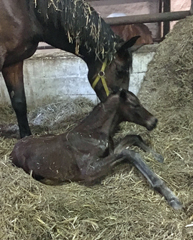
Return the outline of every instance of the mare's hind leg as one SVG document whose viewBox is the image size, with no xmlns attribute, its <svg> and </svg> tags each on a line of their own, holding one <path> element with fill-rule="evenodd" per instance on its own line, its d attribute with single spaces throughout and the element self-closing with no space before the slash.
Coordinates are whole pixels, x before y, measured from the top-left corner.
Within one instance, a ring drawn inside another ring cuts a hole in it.
<svg viewBox="0 0 193 240">
<path fill-rule="evenodd" d="M 148 181 L 153 188 L 162 195 L 163 195 L 169 204 L 171 206 L 175 209 L 177 210 L 182 208 L 182 205 L 178 199 L 172 191 L 165 185 L 164 181 L 159 178 L 148 166 L 143 160 L 140 155 L 140 154 L 132 150 L 126 150 L 122 151 L 123 156 L 125 156 L 125 160 L 126 160 L 132 163 L 142 174 Z"/>
<path fill-rule="evenodd" d="M 152 154 L 155 159 L 160 162 L 163 162 L 164 160 L 163 156 L 157 153 L 144 142 L 140 135 L 127 135 L 119 142 L 114 151 L 115 153 L 119 153 L 123 150 L 127 148 L 129 146 L 137 146 L 143 150 L 144 151 Z"/>
<path fill-rule="evenodd" d="M 17 117 L 19 127 L 20 135 L 21 138 L 31 135 L 31 133 L 28 122 L 27 117 L 27 110 L 25 94 L 24 90 L 23 75 L 23 61 L 18 63 L 17 63 L 7 67 L 2 68 L 2 73 L 9 93 L 12 105 Z"/>
</svg>

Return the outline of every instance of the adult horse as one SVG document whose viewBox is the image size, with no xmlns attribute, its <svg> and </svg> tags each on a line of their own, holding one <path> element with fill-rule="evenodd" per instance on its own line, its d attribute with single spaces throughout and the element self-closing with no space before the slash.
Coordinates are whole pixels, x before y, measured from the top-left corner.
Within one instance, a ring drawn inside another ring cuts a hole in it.
<svg viewBox="0 0 193 240">
<path fill-rule="evenodd" d="M 111 28 L 115 34 L 119 36 L 125 41 L 126 41 L 135 36 L 140 36 L 140 38 L 136 41 L 136 45 L 151 44 L 153 43 L 152 33 L 146 25 L 142 23 L 136 23 L 138 24 L 133 24 L 115 25 L 111 25 Z M 126 16 L 126 14 L 116 12 L 118 13 L 113 13 L 107 16 L 107 18 L 118 17 L 122 17 Z"/>
<path fill-rule="evenodd" d="M 128 145 L 131 142 L 141 147 L 145 150 L 152 151 L 143 143 L 139 137 L 135 136 L 127 136 L 114 148 L 112 143 L 112 138 L 119 123 L 126 121 L 133 122 L 143 126 L 151 131 L 157 125 L 157 119 L 142 106 L 136 96 L 130 92 L 122 90 L 114 94 L 110 94 L 106 101 L 97 105 L 93 110 L 80 124 L 70 131 L 66 133 L 54 136 L 44 136 L 38 137 L 30 136 L 20 140 L 16 144 L 11 154 L 12 161 L 15 165 L 24 169 L 24 171 L 30 174 L 36 179 L 44 183 L 51 184 L 58 184 L 67 181 L 81 181 L 87 184 L 92 184 L 104 177 L 116 164 L 124 161 L 132 163 L 146 178 L 155 190 L 162 194 L 173 208 L 178 209 L 182 207 L 178 199 L 157 175 L 152 171 L 149 168 L 138 153 L 128 149 Z M 158 161 L 161 159 L 159 155 L 153 152 Z"/>
<path fill-rule="evenodd" d="M 96 93 L 100 100 L 104 102 L 110 91 L 118 87 L 128 88 L 129 80 L 129 67 L 131 64 L 131 55 L 129 50 L 138 38 L 137 36 L 127 42 L 123 42 L 119 37 L 115 35 L 111 29 L 91 6 L 83 0 L 14 0 L 0 0 L 0 66 L 10 97 L 12 105 L 17 117 L 21 138 L 31 134 L 27 118 L 27 111 L 23 80 L 23 60 L 33 55 L 37 48 L 39 42 L 43 41 L 55 47 L 75 54 L 82 58 L 86 63 L 88 67 L 88 78 Z"/>
</svg>

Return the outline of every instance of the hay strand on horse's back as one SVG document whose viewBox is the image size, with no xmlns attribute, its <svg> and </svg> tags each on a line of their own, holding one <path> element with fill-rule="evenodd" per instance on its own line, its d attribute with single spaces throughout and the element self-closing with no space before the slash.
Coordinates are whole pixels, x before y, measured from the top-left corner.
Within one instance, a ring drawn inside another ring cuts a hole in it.
<svg viewBox="0 0 193 240">
<path fill-rule="evenodd" d="M 41 19 L 46 25 L 52 23 L 57 29 L 61 29 L 67 34 L 69 42 L 86 48 L 90 52 L 94 52 L 95 57 L 102 61 L 105 57 L 109 63 L 113 58 L 116 52 L 116 45 L 120 40 L 120 38 L 114 34 L 110 27 L 104 21 L 100 16 L 86 1 L 82 0 L 53 0 L 35 1 L 31 0 L 31 6 L 37 16 L 37 18 L 40 17 L 39 12 L 41 13 Z M 75 52 L 78 56 L 79 54 L 78 48 L 75 48 Z"/>
</svg>

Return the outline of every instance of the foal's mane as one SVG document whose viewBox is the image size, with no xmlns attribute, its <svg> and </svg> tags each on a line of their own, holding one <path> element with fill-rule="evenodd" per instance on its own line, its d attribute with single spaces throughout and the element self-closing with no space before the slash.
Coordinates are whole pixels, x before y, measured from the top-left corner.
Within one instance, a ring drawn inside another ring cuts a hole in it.
<svg viewBox="0 0 193 240">
<path fill-rule="evenodd" d="M 41 15 L 41 19 L 43 19 L 43 24 L 47 25 L 51 23 L 58 29 L 64 31 L 67 36 L 70 43 L 78 44 L 85 47 L 89 51 L 93 51 L 98 59 L 104 59 L 104 57 L 111 61 L 116 51 L 115 46 L 118 41 L 120 41 L 120 38 L 116 36 L 109 26 L 100 16 L 88 3 L 83 0 L 28 0 L 35 10 L 36 16 Z"/>
<path fill-rule="evenodd" d="M 81 125 L 85 125 L 87 130 L 92 129 L 92 130 L 102 126 L 104 123 L 110 116 L 113 112 L 117 111 L 117 108 L 120 101 L 119 99 L 119 95 L 117 94 L 111 94 L 104 103 L 100 103 L 94 107 L 94 108 L 89 114 L 78 126 L 78 128 L 83 126 Z M 86 122 L 86 126 L 85 124 Z"/>
</svg>

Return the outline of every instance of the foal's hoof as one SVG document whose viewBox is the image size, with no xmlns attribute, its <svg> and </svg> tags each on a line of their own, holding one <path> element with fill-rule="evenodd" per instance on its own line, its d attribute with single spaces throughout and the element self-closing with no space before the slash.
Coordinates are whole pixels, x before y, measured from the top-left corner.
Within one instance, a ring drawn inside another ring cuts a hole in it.
<svg viewBox="0 0 193 240">
<path fill-rule="evenodd" d="M 183 206 L 180 201 L 176 198 L 171 199 L 169 201 L 169 205 L 176 210 L 180 210 L 184 207 Z"/>
<path fill-rule="evenodd" d="M 164 161 L 164 157 L 161 155 L 157 153 L 154 153 L 154 156 L 155 160 L 156 160 L 161 163 L 165 162 Z"/>
</svg>

